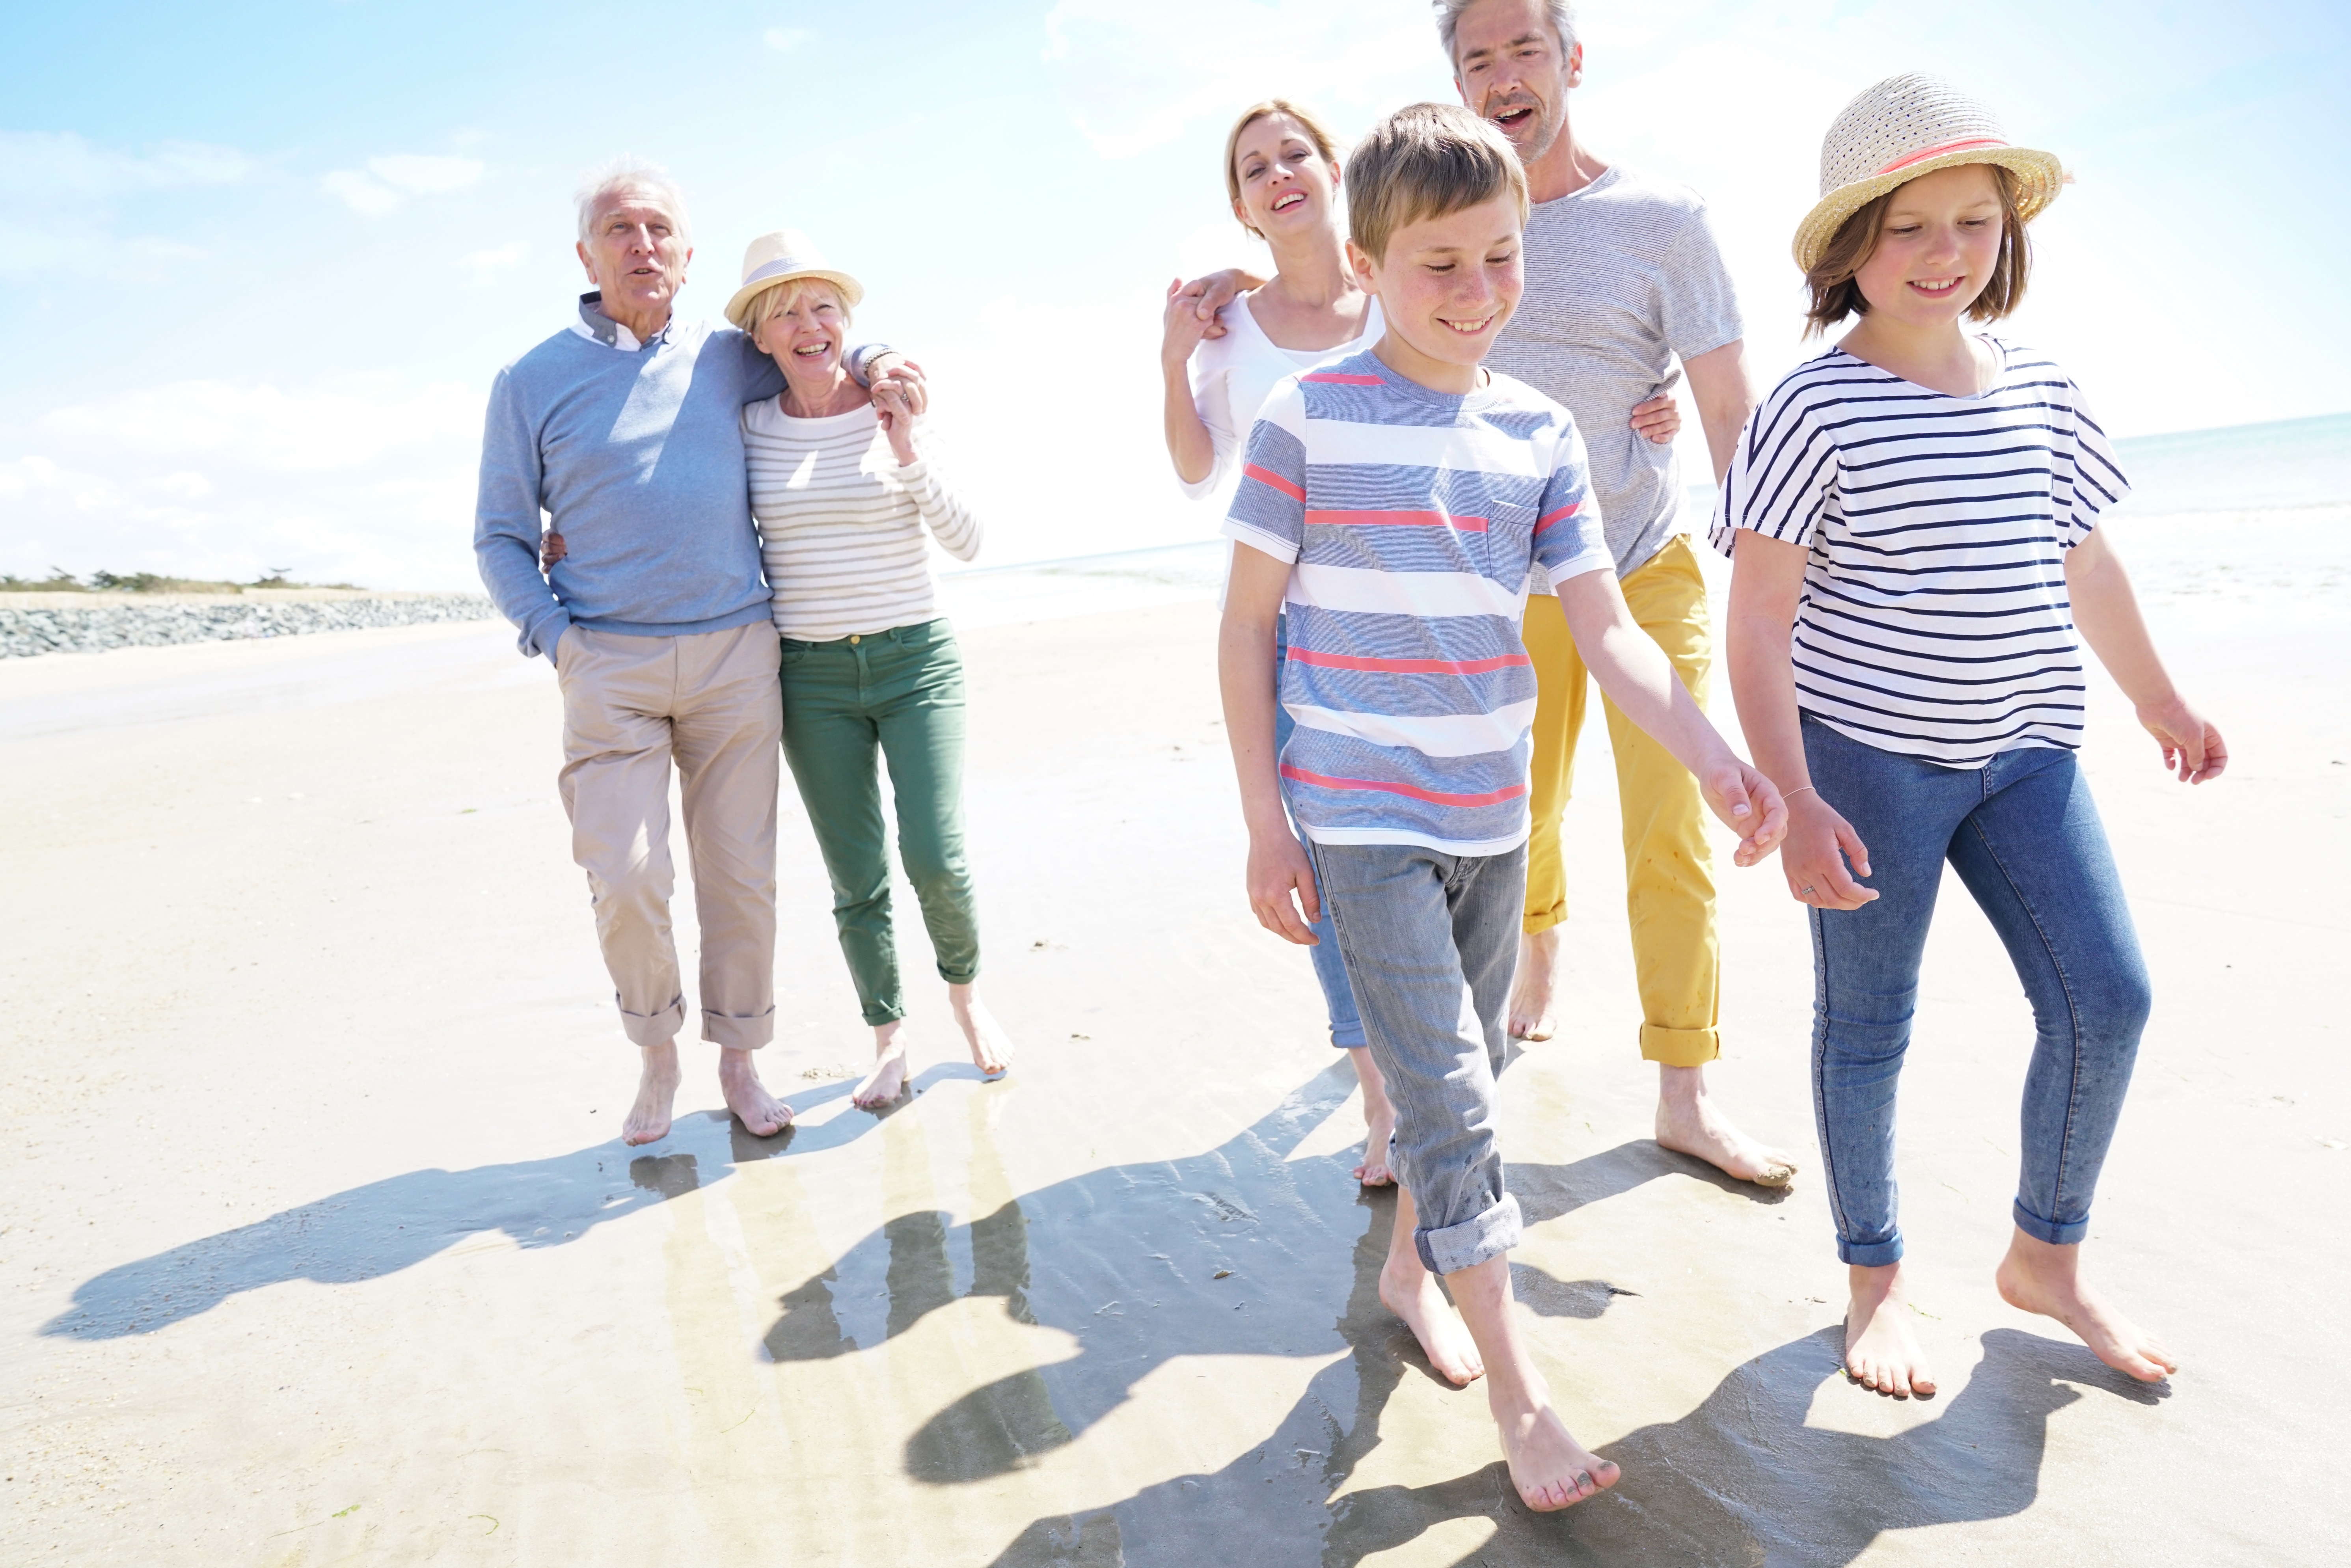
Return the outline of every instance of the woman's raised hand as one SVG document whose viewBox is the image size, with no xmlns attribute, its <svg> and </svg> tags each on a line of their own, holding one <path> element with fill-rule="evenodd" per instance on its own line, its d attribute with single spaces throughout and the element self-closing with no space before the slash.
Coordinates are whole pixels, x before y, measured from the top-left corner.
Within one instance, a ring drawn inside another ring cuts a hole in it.
<svg viewBox="0 0 2351 1568">
<path fill-rule="evenodd" d="M 1849 859 L 1853 873 L 1865 877 L 1871 874 L 1867 848 L 1849 823 L 1813 789 L 1801 789 L 1789 808 L 1789 826 L 1782 852 L 1782 864 L 1792 895 L 1799 902 L 1820 909 L 1851 911 L 1876 899 L 1879 893 L 1863 885 L 1846 870 Z"/>
<path fill-rule="evenodd" d="M 1196 312 L 1196 298 L 1186 296 L 1186 284 L 1179 278 L 1172 281 L 1167 291 L 1163 325 L 1162 371 L 1171 374 L 1180 373 L 1210 327 L 1216 324 L 1213 315 L 1204 321 Z"/>
<path fill-rule="evenodd" d="M 907 388 L 896 377 L 877 378 L 871 390 L 872 400 L 883 433 L 901 467 L 910 465 L 918 460 L 913 439 L 914 411 Z"/>
</svg>

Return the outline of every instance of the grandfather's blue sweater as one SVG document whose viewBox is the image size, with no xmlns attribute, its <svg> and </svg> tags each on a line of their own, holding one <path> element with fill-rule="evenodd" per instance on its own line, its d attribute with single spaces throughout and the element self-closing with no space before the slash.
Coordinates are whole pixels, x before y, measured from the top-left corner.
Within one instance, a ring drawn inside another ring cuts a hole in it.
<svg viewBox="0 0 2351 1568">
<path fill-rule="evenodd" d="M 675 319 L 643 345 L 598 310 L 592 293 L 580 301 L 580 324 L 557 333 L 498 373 L 488 402 L 474 538 L 480 572 L 493 601 L 518 629 L 521 652 L 550 657 L 568 625 L 634 635 L 670 636 L 724 630 L 768 619 L 770 599 L 751 512 L 739 419 L 742 405 L 774 396 L 784 385 L 779 370 L 739 331 Z M 569 555 L 545 576 L 538 567 L 542 508 L 565 538 Z M 862 348 L 852 363 L 883 350 Z"/>
</svg>

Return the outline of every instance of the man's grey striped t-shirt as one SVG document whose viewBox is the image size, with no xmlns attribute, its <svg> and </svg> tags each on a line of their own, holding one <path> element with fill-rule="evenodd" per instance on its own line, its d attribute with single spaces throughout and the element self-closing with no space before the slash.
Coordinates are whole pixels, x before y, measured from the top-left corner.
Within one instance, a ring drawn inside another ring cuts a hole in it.
<svg viewBox="0 0 2351 1568">
<path fill-rule="evenodd" d="M 1571 411 L 1585 444 L 1607 544 L 1622 577 L 1646 563 L 1676 535 L 1689 531 L 1673 445 L 1654 444 L 1629 428 L 1632 408 L 1663 390 L 1675 356 L 1686 361 L 1725 346 L 1744 335 L 1733 287 L 1719 252 L 1703 202 L 1693 192 L 1612 167 L 1583 189 L 1532 207 L 1524 234 L 1525 295 L 1485 361 L 1489 368 L 1524 382 Z"/>
</svg>

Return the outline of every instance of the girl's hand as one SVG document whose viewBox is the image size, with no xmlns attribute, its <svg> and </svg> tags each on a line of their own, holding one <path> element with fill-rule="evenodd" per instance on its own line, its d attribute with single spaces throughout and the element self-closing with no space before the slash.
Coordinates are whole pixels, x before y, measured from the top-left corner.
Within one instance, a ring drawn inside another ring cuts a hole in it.
<svg viewBox="0 0 2351 1568">
<path fill-rule="evenodd" d="M 1252 909 L 1264 928 L 1297 945 L 1316 946 L 1320 942 L 1310 928 L 1321 913 L 1311 862 L 1301 843 L 1287 831 L 1262 833 L 1251 832 L 1245 882 Z M 1299 905 L 1306 912 L 1301 920 Z"/>
<path fill-rule="evenodd" d="M 2220 777 L 2229 764 L 2226 745 L 2219 730 L 2176 696 L 2160 707 L 2140 707 L 2136 714 L 2140 724 L 2158 740 L 2165 766 L 2183 783 L 2197 784 Z"/>
<path fill-rule="evenodd" d="M 1787 806 L 1771 779 L 1736 757 L 1728 757 L 1698 776 L 1701 790 L 1709 808 L 1728 825 L 1743 836 L 1734 854 L 1734 863 L 1741 867 L 1751 866 L 1769 855 L 1786 834 L 1789 817 Z"/>
<path fill-rule="evenodd" d="M 883 431 L 901 467 L 910 465 L 919 460 L 913 440 L 913 412 L 906 389 L 895 378 L 876 380 L 872 389 L 872 401 Z"/>
<path fill-rule="evenodd" d="M 1813 789 L 1802 792 L 1789 809 L 1790 823 L 1782 859 L 1791 894 L 1799 902 L 1820 909 L 1851 911 L 1879 897 L 1877 891 L 1863 886 L 1846 870 L 1849 857 L 1854 872 L 1863 878 L 1871 874 L 1867 849 L 1851 826 Z"/>
<path fill-rule="evenodd" d="M 1677 399 L 1668 392 L 1634 406 L 1630 423 L 1636 434 L 1656 444 L 1668 444 L 1674 440 L 1681 426 Z"/>
<path fill-rule="evenodd" d="M 1204 321 L 1197 311 L 1198 296 L 1186 294 L 1185 283 L 1180 278 L 1171 282 L 1166 296 L 1163 325 L 1162 367 L 1164 375 L 1182 374 L 1195 350 L 1212 327 L 1221 329 L 1213 314 Z"/>
<path fill-rule="evenodd" d="M 542 546 L 540 562 L 543 574 L 550 570 L 553 566 L 566 558 L 568 549 L 563 534 L 550 529 L 542 536 Z"/>
</svg>

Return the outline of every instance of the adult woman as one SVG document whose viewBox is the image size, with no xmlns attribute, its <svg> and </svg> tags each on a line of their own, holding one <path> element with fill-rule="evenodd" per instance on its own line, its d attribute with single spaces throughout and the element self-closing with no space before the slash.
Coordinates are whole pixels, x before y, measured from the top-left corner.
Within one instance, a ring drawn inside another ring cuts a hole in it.
<svg viewBox="0 0 2351 1568">
<path fill-rule="evenodd" d="M 844 336 L 863 290 L 852 276 L 829 267 L 803 235 L 785 230 L 754 240 L 727 315 L 784 372 L 785 391 L 741 411 L 751 497 L 782 646 L 783 747 L 821 849 L 833 890 L 838 935 L 875 1043 L 875 1064 L 852 1098 L 869 1109 L 898 1099 L 905 1083 L 908 1046 L 893 930 L 876 752 L 888 762 L 903 864 L 917 897 L 951 1006 L 975 1063 L 991 1078 L 1009 1067 L 1010 1046 L 977 997 L 978 940 L 972 883 L 964 853 L 960 803 L 965 701 L 960 652 L 950 624 L 938 615 L 927 554 L 930 538 L 964 561 L 977 555 L 983 528 L 927 459 L 928 428 L 894 382 L 868 392 L 848 373 Z"/>
</svg>

